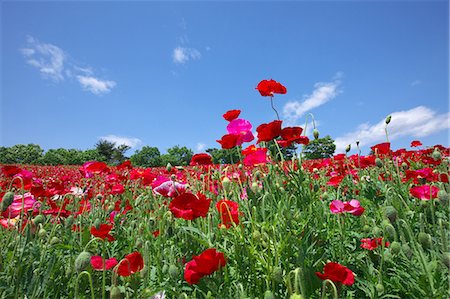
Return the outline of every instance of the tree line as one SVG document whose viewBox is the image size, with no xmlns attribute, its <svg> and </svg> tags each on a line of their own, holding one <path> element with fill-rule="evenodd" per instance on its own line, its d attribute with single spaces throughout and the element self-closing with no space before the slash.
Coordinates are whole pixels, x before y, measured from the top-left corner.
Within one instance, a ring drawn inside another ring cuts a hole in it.
<svg viewBox="0 0 450 299">
<path fill-rule="evenodd" d="M 130 157 L 125 154 L 131 148 L 126 145 L 118 145 L 113 142 L 105 140 L 100 140 L 94 148 L 85 150 L 60 148 L 44 151 L 39 145 L 33 144 L 21 144 L 8 147 L 0 147 L 0 164 L 25 164 L 48 165 L 81 165 L 88 161 L 100 161 L 108 163 L 110 165 L 117 165 L 126 160 L 130 160 L 134 166 L 147 167 L 164 167 L 169 163 L 174 166 L 185 166 L 189 164 L 193 155 L 193 151 L 185 146 L 176 146 L 169 148 L 165 154 L 162 154 L 157 147 L 148 146 L 144 146 L 140 149 L 135 151 Z M 334 140 L 329 136 L 313 140 L 301 150 L 304 158 L 309 159 L 324 158 L 331 157 L 334 153 L 335 149 Z M 211 155 L 214 164 L 227 164 L 236 163 L 241 158 L 239 146 L 228 150 L 216 148 L 211 148 L 204 150 Z M 295 145 L 280 151 L 285 159 L 290 159 L 296 152 Z M 273 143 L 268 147 L 273 157 L 279 155 Z"/>
</svg>

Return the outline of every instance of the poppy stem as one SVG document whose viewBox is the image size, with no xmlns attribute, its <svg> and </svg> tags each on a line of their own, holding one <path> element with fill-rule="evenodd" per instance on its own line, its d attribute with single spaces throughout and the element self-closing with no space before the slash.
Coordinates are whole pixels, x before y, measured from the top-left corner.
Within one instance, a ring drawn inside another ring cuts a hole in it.
<svg viewBox="0 0 450 299">
<path fill-rule="evenodd" d="M 273 96 L 271 96 L 270 99 L 272 109 L 274 110 L 277 116 L 277 119 L 280 120 L 279 114 L 278 113 L 274 106 L 273 101 Z"/>
</svg>

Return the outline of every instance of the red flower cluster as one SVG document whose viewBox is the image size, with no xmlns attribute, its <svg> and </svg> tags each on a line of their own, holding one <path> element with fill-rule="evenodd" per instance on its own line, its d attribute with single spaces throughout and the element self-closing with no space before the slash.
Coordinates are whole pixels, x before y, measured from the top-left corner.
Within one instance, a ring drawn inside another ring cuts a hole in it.
<svg viewBox="0 0 450 299">
<path fill-rule="evenodd" d="M 284 86 L 280 83 L 272 79 L 270 80 L 263 80 L 257 85 L 256 89 L 260 92 L 261 96 L 269 96 L 273 97 L 274 93 L 281 94 L 286 94 L 287 90 L 285 86 Z"/>
<path fill-rule="evenodd" d="M 231 227 L 233 223 L 238 224 L 239 224 L 239 215 L 240 215 L 238 203 L 228 200 L 222 200 L 218 202 L 217 201 L 216 207 L 220 215 L 222 223 L 218 226 L 224 226 L 227 228 Z"/>
<path fill-rule="evenodd" d="M 205 153 L 200 153 L 192 156 L 190 164 L 191 166 L 202 165 L 209 165 L 213 164 L 212 162 L 212 158 L 209 154 Z"/>
<path fill-rule="evenodd" d="M 108 239 L 110 242 L 115 240 L 115 239 L 110 233 L 113 227 L 113 225 L 107 224 L 101 224 L 98 229 L 94 226 L 91 227 L 90 232 L 94 237 L 98 237 L 102 239 Z"/>
<path fill-rule="evenodd" d="M 205 195 L 199 194 L 196 196 L 190 193 L 185 193 L 180 195 L 173 199 L 169 205 L 169 209 L 176 218 L 182 218 L 187 220 L 191 220 L 195 219 L 199 217 L 205 217 L 208 212 L 210 205 L 211 199 L 207 199 Z"/>
<path fill-rule="evenodd" d="M 133 252 L 133 253 L 126 255 L 124 259 L 121 260 L 116 270 L 117 274 L 121 276 L 129 276 L 134 273 L 138 272 L 143 269 L 144 265 L 144 261 L 142 255 L 138 252 Z"/>
<path fill-rule="evenodd" d="M 372 250 L 376 249 L 378 246 L 382 246 L 383 244 L 383 238 L 379 237 L 381 238 L 375 238 L 371 239 L 369 238 L 361 239 L 361 243 L 360 247 L 365 249 Z M 387 241 L 385 241 L 384 244 L 385 247 L 389 247 L 390 243 Z"/>
<path fill-rule="evenodd" d="M 258 148 L 254 145 L 252 145 L 241 151 L 244 157 L 243 161 L 244 165 L 249 165 L 264 164 L 268 162 L 267 153 L 268 149 L 266 148 Z"/>
<path fill-rule="evenodd" d="M 204 251 L 198 256 L 194 256 L 192 260 L 186 264 L 184 275 L 185 280 L 190 284 L 197 284 L 201 278 L 202 278 L 213 273 L 222 267 L 226 265 L 226 260 L 223 253 L 217 251 L 213 248 Z"/>
<path fill-rule="evenodd" d="M 339 282 L 349 286 L 353 284 L 354 282 L 354 274 L 351 270 L 344 266 L 334 262 L 328 262 L 324 267 L 324 273 L 316 272 L 316 274 L 320 279 L 324 280 L 328 279 L 334 282 Z"/>
</svg>

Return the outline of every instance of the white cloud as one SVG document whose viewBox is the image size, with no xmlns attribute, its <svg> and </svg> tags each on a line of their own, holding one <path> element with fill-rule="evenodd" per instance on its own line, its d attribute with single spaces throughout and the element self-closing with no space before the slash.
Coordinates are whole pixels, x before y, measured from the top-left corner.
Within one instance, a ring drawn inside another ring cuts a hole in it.
<svg viewBox="0 0 450 299">
<path fill-rule="evenodd" d="M 172 54 L 173 62 L 177 64 L 183 64 L 189 61 L 190 60 L 197 60 L 201 58 L 201 53 L 196 49 L 194 48 L 178 47 L 174 49 Z"/>
<path fill-rule="evenodd" d="M 111 142 L 115 143 L 117 146 L 122 145 L 126 145 L 132 148 L 136 147 L 142 143 L 142 142 L 140 139 L 131 137 L 127 137 L 112 135 L 106 135 L 108 136 L 103 136 L 98 138 L 101 139 Z"/>
<path fill-rule="evenodd" d="M 201 152 L 205 150 L 206 146 L 206 144 L 202 143 L 197 143 L 196 148 L 197 152 Z"/>
<path fill-rule="evenodd" d="M 84 90 L 91 92 L 96 95 L 99 95 L 110 92 L 116 85 L 116 81 L 102 80 L 95 76 L 95 72 L 93 68 L 89 66 L 81 66 L 69 59 L 70 56 L 60 48 L 51 44 L 41 42 L 31 36 L 27 36 L 26 39 L 27 46 L 19 50 L 25 58 L 28 64 L 38 68 L 43 77 L 46 78 L 51 79 L 56 82 L 62 81 L 66 78 L 73 79 L 75 76 Z"/>
<path fill-rule="evenodd" d="M 340 84 L 340 79 L 341 75 L 342 74 L 338 73 L 335 78 L 332 82 L 319 82 L 314 85 L 314 89 L 312 94 L 303 96 L 303 101 L 291 101 L 285 104 L 283 108 L 283 115 L 285 119 L 287 124 L 291 125 L 295 125 L 298 119 L 302 117 L 305 113 L 311 110 L 324 104 L 330 100 L 336 97 L 340 92 L 338 88 Z"/>
<path fill-rule="evenodd" d="M 408 136 L 412 138 L 418 138 L 427 136 L 442 130 L 450 129 L 450 113 L 437 114 L 436 112 L 424 106 L 419 106 L 409 110 L 390 113 L 392 119 L 388 127 L 388 134 L 391 141 L 401 137 Z M 360 124 L 356 130 L 335 139 L 336 148 L 336 152 L 345 152 L 345 147 L 349 144 L 354 144 L 358 139 L 360 142 L 360 146 L 371 146 L 386 140 L 385 131 L 385 119 L 381 119 L 375 126 L 368 123 Z"/>
<path fill-rule="evenodd" d="M 409 84 L 413 87 L 419 85 L 423 83 L 421 80 L 416 80 L 410 83 L 412 84 Z"/>
<path fill-rule="evenodd" d="M 27 47 L 20 49 L 20 51 L 26 59 L 27 63 L 39 69 L 40 73 L 46 78 L 49 78 L 55 81 L 60 81 L 64 79 L 63 73 L 66 56 L 62 49 L 54 45 L 40 42 L 33 38 L 29 36 L 27 38 Z"/>
<path fill-rule="evenodd" d="M 110 92 L 112 88 L 116 87 L 116 82 L 112 81 L 105 80 L 101 80 L 97 78 L 90 76 L 80 76 L 80 75 L 76 77 L 83 88 L 83 89 L 91 92 L 96 95 L 99 95 Z"/>
</svg>

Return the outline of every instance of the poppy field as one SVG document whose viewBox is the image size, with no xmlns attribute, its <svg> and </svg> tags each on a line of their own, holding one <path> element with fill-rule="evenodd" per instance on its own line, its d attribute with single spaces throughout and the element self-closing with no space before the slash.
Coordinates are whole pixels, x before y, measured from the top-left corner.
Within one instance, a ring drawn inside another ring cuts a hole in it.
<svg viewBox="0 0 450 299">
<path fill-rule="evenodd" d="M 164 168 L 137 168 L 127 161 L 115 167 L 95 160 L 78 166 L 0 165 L 0 241 L 0 298 L 288 298 L 449 298 L 449 246 L 449 149 L 440 145 L 425 147 L 418 141 L 412 141 L 410 149 L 392 149 L 389 141 L 372 146 L 370 155 L 335 155 L 331 158 L 304 160 L 299 153 L 286 161 L 280 151 L 292 145 L 306 145 L 309 141 L 302 127 L 284 127 L 280 119 L 256 127 L 257 137 L 253 136 L 251 123 L 239 117 L 240 110 L 231 110 L 223 115 L 228 131 L 218 141 L 223 149 L 240 148 L 241 158 L 233 164 L 215 165 L 207 153 L 193 155 L 190 166 L 179 167 L 170 165 Z M 261 95 L 269 97 L 273 108 L 273 93 L 286 94 L 286 88 L 274 80 L 263 80 L 257 88 Z M 272 155 L 270 147 L 277 149 L 281 155 Z M 312 138 L 318 138 L 319 132 L 314 129 Z M 243 146 L 256 139 L 256 145 Z"/>
</svg>

